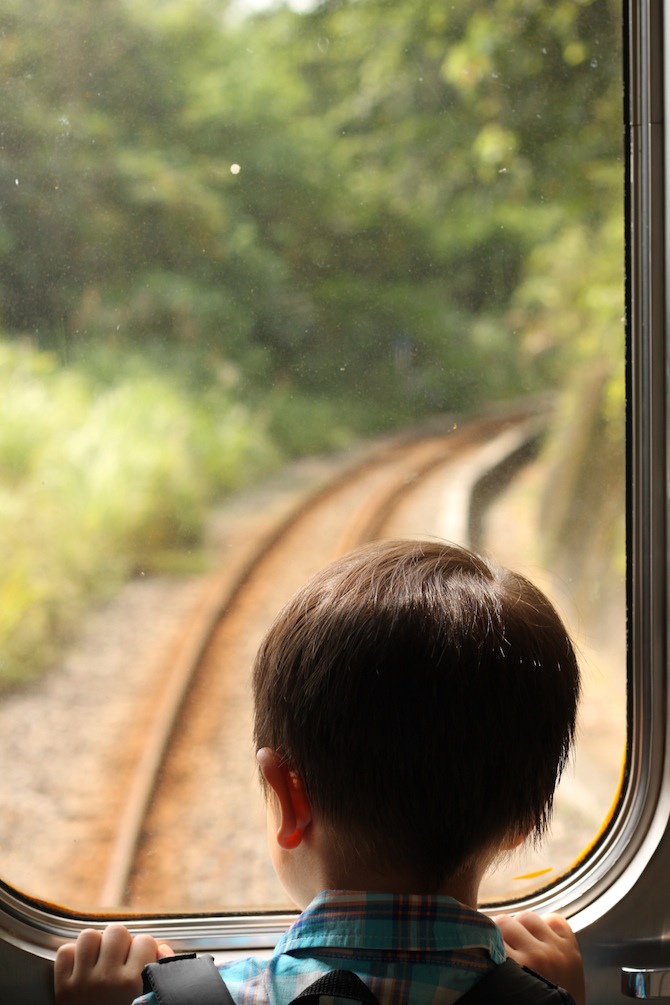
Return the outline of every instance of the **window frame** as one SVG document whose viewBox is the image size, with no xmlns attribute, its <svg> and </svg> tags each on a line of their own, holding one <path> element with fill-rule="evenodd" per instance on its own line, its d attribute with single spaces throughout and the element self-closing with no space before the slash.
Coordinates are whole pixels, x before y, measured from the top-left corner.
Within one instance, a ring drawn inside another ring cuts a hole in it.
<svg viewBox="0 0 670 1005">
<path fill-rule="evenodd" d="M 513 910 L 562 911 L 577 931 L 587 928 L 623 901 L 640 879 L 667 831 L 670 814 L 670 760 L 667 741 L 668 703 L 667 669 L 666 446 L 666 251 L 663 62 L 664 43 L 663 0 L 624 0 L 624 36 L 626 156 L 628 367 L 628 524 L 629 550 L 628 757 L 620 799 L 612 821 L 596 847 L 570 873 L 546 889 L 505 906 Z M 172 943 L 176 949 L 206 950 L 235 955 L 251 950 L 269 950 L 295 915 L 288 912 L 147 917 L 115 913 L 134 933 L 149 932 Z M 50 959 L 59 945 L 85 927 L 105 927 L 110 915 L 87 915 L 29 898 L 0 880 L 0 941 Z"/>
</svg>

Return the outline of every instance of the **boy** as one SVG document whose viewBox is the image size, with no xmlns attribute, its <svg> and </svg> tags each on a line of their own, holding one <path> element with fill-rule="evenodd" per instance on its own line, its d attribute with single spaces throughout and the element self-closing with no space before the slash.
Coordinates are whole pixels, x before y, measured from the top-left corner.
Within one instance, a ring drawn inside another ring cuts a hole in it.
<svg viewBox="0 0 670 1005">
<path fill-rule="evenodd" d="M 580 684 L 576 656 L 563 624 L 547 598 L 523 577 L 497 568 L 463 548 L 430 541 L 389 541 L 372 544 L 335 562 L 311 579 L 282 610 L 260 648 L 253 672 L 257 761 L 267 801 L 269 850 L 281 883 L 303 912 L 281 939 L 271 960 L 249 958 L 220 969 L 235 1002 L 288 1002 L 324 972 L 340 968 L 356 972 L 382 1003 L 452 1003 L 506 957 L 503 935 L 510 955 L 567 988 L 580 1005 L 584 998 L 582 962 L 575 938 L 561 917 L 499 918 L 499 928 L 476 910 L 480 880 L 491 862 L 530 836 L 540 837 L 549 823 L 555 788 L 572 747 Z M 132 937 L 116 924 L 103 933 L 84 931 L 75 945 L 61 947 L 55 963 L 56 999 L 59 1005 L 127 1005 L 141 989 L 141 966 L 171 952 L 147 936 Z"/>
</svg>

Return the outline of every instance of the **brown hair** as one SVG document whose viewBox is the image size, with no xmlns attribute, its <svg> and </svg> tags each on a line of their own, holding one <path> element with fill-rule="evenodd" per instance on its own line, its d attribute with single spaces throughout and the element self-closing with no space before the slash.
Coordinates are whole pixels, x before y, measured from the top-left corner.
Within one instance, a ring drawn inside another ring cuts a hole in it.
<svg viewBox="0 0 670 1005">
<path fill-rule="evenodd" d="M 524 577 L 499 568 L 461 547 L 430 541 L 386 541 L 367 546 L 338 560 L 313 577 L 282 610 L 260 648 L 254 668 L 255 744 L 274 748 L 303 781 L 314 810 L 370 865 L 412 870 L 435 888 L 476 854 L 518 833 L 543 833 L 549 821 L 555 788 L 572 746 L 580 687 L 577 661 L 568 633 L 548 598 Z"/>
</svg>

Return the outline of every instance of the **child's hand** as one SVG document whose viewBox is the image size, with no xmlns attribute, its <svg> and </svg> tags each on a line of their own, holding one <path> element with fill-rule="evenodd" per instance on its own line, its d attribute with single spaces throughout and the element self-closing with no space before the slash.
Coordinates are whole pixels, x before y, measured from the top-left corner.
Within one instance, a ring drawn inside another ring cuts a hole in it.
<svg viewBox="0 0 670 1005">
<path fill-rule="evenodd" d="M 580 950 L 575 936 L 567 922 L 559 915 L 548 915 L 541 917 L 533 912 L 526 912 L 515 917 L 501 916 L 494 918 L 502 934 L 508 955 L 518 963 L 531 969 L 562 987 L 572 995 L 577 1005 L 585 1005 L 584 969 Z"/>
<path fill-rule="evenodd" d="M 169 946 L 157 943 L 150 935 L 133 936 L 122 924 L 112 924 L 105 931 L 87 930 L 81 932 L 76 942 L 61 946 L 57 952 L 55 964 L 55 992 L 57 1005 L 128 1005 L 142 993 L 141 971 L 145 965 L 165 956 L 174 955 Z"/>
</svg>

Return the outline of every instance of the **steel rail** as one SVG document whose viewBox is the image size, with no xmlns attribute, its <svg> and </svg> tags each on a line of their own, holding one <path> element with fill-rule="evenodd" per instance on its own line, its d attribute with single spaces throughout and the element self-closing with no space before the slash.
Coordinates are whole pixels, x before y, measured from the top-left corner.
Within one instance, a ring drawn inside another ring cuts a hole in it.
<svg viewBox="0 0 670 1005">
<path fill-rule="evenodd" d="M 473 452 L 472 475 L 462 495 L 465 527 L 471 525 L 471 502 L 478 499 L 480 485 L 487 483 L 487 505 L 494 499 L 490 485 L 493 473 L 536 442 L 543 419 L 534 410 L 518 409 L 506 416 L 496 415 L 476 421 L 457 429 L 452 422 L 446 431 L 393 438 L 374 454 L 366 454 L 298 502 L 285 516 L 237 557 L 235 568 L 209 578 L 196 614 L 188 622 L 174 647 L 169 674 L 160 676 L 163 683 L 142 752 L 125 797 L 99 895 L 100 904 L 105 911 L 124 906 L 146 817 L 156 793 L 157 784 L 186 696 L 215 631 L 270 554 L 306 516 L 368 473 L 388 467 L 391 473 L 350 517 L 333 550 L 338 555 L 378 536 L 400 500 L 417 490 L 424 478 L 468 450 Z M 404 458 L 408 463 L 392 466 Z"/>
</svg>

